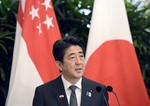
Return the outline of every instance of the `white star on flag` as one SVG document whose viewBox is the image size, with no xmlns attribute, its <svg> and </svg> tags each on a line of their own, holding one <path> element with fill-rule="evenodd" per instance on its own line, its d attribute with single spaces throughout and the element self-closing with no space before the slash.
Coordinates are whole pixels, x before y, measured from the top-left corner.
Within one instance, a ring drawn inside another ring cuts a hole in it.
<svg viewBox="0 0 150 106">
<path fill-rule="evenodd" d="M 35 9 L 33 5 L 32 8 L 32 9 L 29 13 L 31 16 L 32 14 L 32 20 L 36 17 L 40 18 L 39 17 L 39 13 L 38 15 L 39 8 Z"/>
<path fill-rule="evenodd" d="M 41 26 L 40 22 L 39 25 L 36 27 L 39 31 L 39 35 L 42 33 Z"/>
<path fill-rule="evenodd" d="M 50 26 L 54 27 L 53 23 L 52 22 L 53 17 L 51 17 L 49 18 L 47 14 L 46 16 L 46 20 L 42 23 L 46 24 L 48 29 L 49 29 Z"/>
<path fill-rule="evenodd" d="M 40 5 L 44 5 L 47 11 L 48 8 L 52 8 L 50 4 L 50 0 L 46 0 Z"/>
</svg>

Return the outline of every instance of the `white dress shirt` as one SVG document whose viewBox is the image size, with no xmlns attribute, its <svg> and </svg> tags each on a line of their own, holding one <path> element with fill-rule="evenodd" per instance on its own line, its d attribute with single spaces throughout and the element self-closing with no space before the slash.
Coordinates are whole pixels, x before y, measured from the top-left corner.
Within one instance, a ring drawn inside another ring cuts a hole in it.
<svg viewBox="0 0 150 106">
<path fill-rule="evenodd" d="M 66 94 L 69 105 L 70 105 L 70 100 L 71 92 L 70 88 L 69 88 L 72 84 L 65 79 L 63 75 L 61 75 L 62 80 L 64 85 L 64 87 Z M 77 87 L 75 91 L 77 99 L 78 106 L 80 106 L 81 102 L 81 98 L 82 88 L 81 84 L 82 78 L 82 76 L 79 81 L 75 84 L 73 84 L 77 86 Z"/>
</svg>

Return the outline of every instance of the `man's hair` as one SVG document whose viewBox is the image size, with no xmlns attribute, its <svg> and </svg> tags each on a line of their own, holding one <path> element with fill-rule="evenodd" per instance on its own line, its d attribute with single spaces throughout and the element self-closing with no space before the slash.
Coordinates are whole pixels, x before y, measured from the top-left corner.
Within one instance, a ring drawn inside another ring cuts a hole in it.
<svg viewBox="0 0 150 106">
<path fill-rule="evenodd" d="M 61 39 L 56 41 L 53 46 L 53 55 L 56 61 L 58 60 L 59 61 L 63 62 L 63 58 L 65 54 L 66 49 L 73 45 L 77 45 L 80 46 L 85 56 L 85 46 L 84 42 L 80 39 L 72 36 L 68 36 L 66 37 L 65 37 Z"/>
</svg>

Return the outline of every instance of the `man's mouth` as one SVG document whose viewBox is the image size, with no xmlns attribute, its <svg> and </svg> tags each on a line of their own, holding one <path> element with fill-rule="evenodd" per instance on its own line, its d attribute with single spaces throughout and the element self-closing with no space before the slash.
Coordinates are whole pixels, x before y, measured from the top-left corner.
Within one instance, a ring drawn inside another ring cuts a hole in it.
<svg viewBox="0 0 150 106">
<path fill-rule="evenodd" d="M 77 68 L 74 70 L 78 71 L 82 71 L 82 68 Z"/>
</svg>

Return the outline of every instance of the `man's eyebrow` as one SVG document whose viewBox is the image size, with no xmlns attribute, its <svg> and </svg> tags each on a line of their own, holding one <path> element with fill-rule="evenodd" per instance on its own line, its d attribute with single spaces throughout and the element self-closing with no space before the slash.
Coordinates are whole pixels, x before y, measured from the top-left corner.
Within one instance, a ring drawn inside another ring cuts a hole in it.
<svg viewBox="0 0 150 106">
<path fill-rule="evenodd" d="M 79 51 L 80 54 L 83 54 L 83 51 Z"/>
<path fill-rule="evenodd" d="M 75 53 L 71 53 L 71 54 L 68 55 L 70 56 L 75 55 Z M 83 51 L 80 51 L 77 53 L 82 54 L 83 54 Z"/>
<path fill-rule="evenodd" d="M 70 56 L 75 55 L 75 53 L 71 53 L 71 54 L 68 55 Z"/>
</svg>

